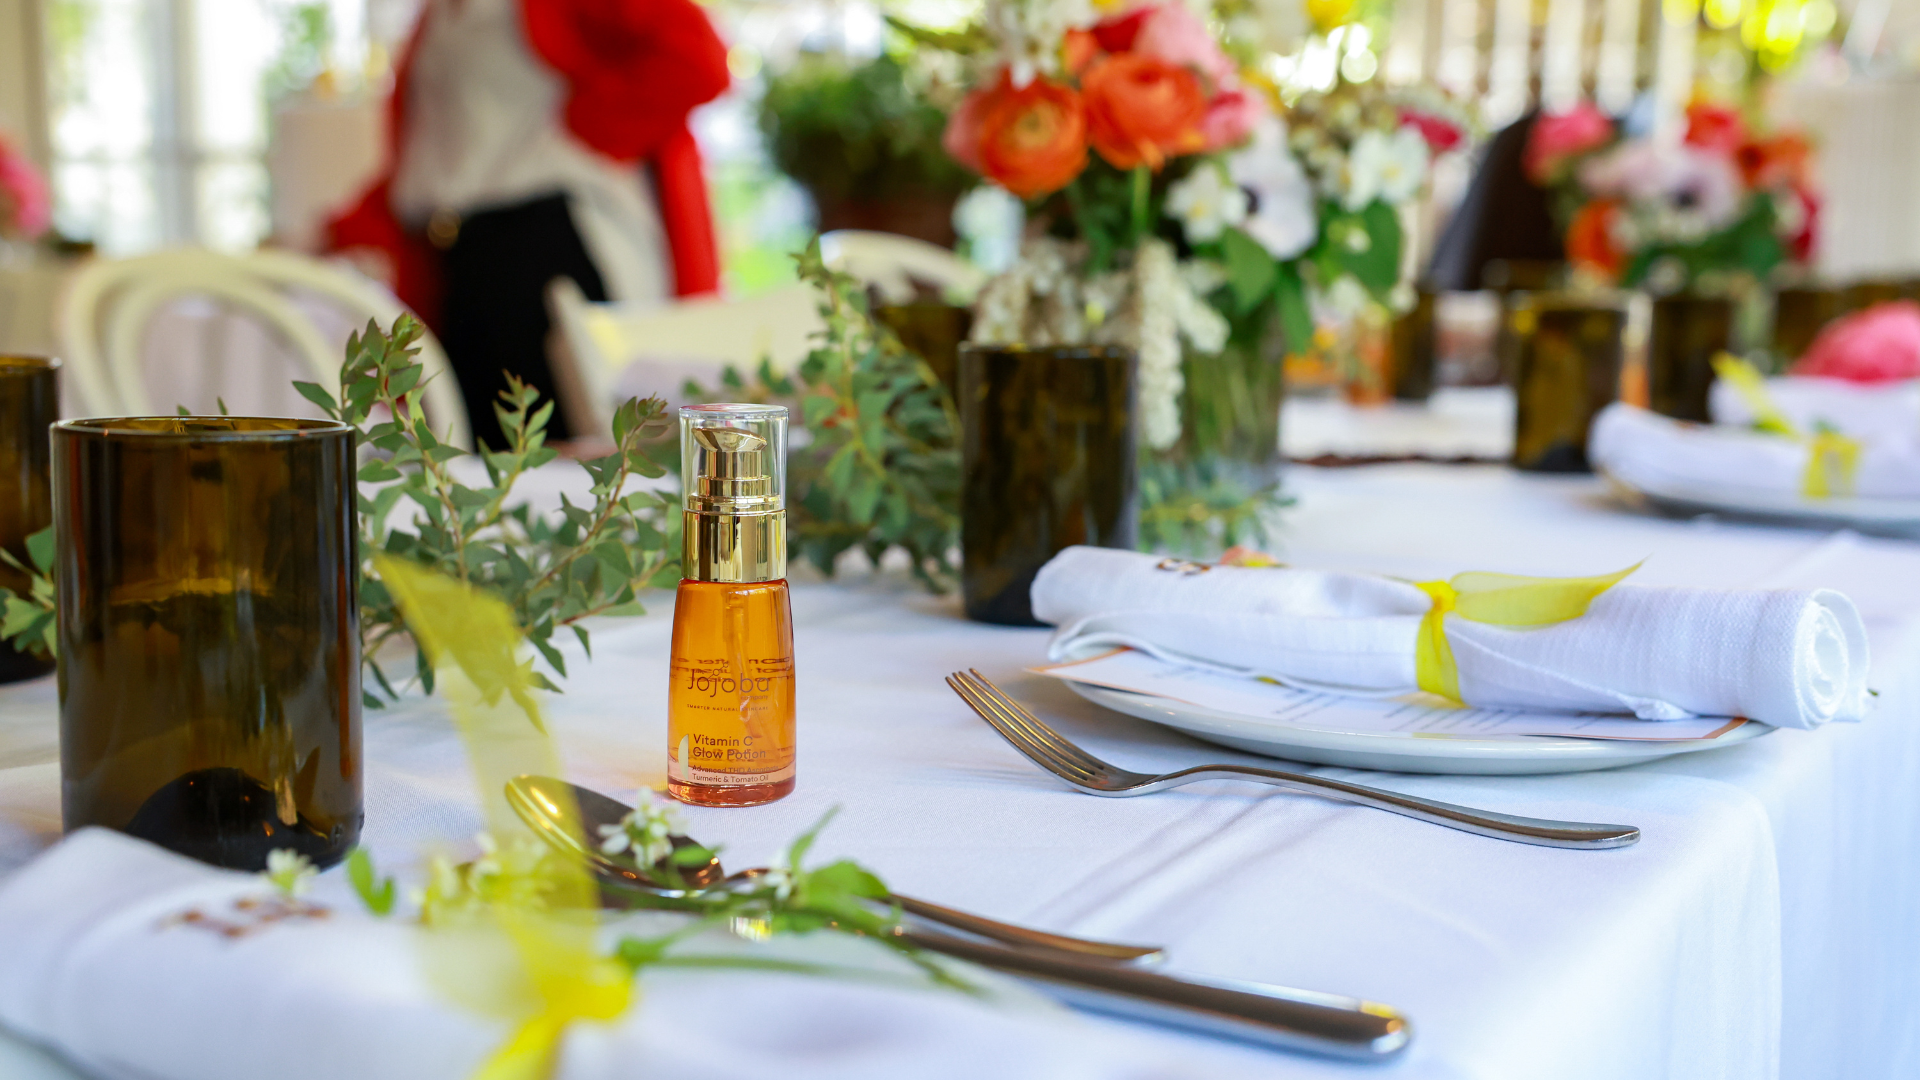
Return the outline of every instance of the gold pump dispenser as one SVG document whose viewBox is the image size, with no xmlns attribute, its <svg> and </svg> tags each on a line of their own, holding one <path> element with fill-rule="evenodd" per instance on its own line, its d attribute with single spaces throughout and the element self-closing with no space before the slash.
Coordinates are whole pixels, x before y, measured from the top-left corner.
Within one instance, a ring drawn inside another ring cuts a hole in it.
<svg viewBox="0 0 1920 1080">
<path fill-rule="evenodd" d="M 683 572 L 687 578 L 715 582 L 757 582 L 783 579 L 786 571 L 784 489 L 785 408 L 769 406 L 729 405 L 687 407 L 682 410 L 684 491 Z"/>
</svg>

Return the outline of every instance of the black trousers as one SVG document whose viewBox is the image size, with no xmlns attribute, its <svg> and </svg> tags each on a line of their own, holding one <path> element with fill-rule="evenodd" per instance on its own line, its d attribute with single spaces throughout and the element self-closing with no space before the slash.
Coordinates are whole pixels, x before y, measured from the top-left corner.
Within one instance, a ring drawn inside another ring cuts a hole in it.
<svg viewBox="0 0 1920 1080">
<path fill-rule="evenodd" d="M 589 300 L 606 300 L 605 286 L 573 223 L 566 196 L 557 194 L 465 216 L 443 260 L 445 288 L 442 311 L 442 340 L 463 395 L 476 441 L 500 450 L 508 444 L 495 413 L 509 373 L 540 391 L 543 402 L 558 402 L 546 349 L 551 324 L 544 293 L 552 279 L 570 277 Z M 574 436 L 557 404 L 547 428 L 549 442 Z"/>
</svg>

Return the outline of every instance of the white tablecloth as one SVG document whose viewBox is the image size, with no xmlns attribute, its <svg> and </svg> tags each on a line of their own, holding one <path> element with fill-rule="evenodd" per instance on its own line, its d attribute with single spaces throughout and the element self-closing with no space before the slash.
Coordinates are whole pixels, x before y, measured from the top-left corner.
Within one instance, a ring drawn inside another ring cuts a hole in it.
<svg viewBox="0 0 1920 1080">
<path fill-rule="evenodd" d="M 1466 457 L 1504 460 L 1512 453 L 1515 403 L 1511 387 L 1440 387 L 1424 404 L 1392 401 L 1376 406 L 1355 406 L 1338 396 L 1292 397 L 1284 402 L 1281 419 L 1282 453 L 1295 460 L 1330 455 L 1353 457 L 1386 456 Z"/>
<path fill-rule="evenodd" d="M 964 623 L 953 600 L 924 596 L 900 575 L 795 587 L 801 746 L 799 789 L 786 801 L 750 810 L 689 810 L 691 830 L 743 867 L 768 858 L 831 805 L 844 808 L 817 846 L 818 858 L 859 857 L 903 892 L 1057 930 L 1169 945 L 1176 970 L 1349 993 L 1395 1004 L 1414 1017 L 1417 1041 L 1402 1062 L 1375 1071 L 1097 1021 L 1054 1020 L 1051 1036 L 1091 1076 L 1513 1078 L 1906 1078 L 1920 1067 L 1920 544 L 1635 516 L 1608 504 L 1592 479 L 1524 477 L 1495 467 L 1388 466 L 1290 475 L 1301 504 L 1286 518 L 1284 556 L 1302 564 L 1435 576 L 1469 568 L 1565 575 L 1614 569 L 1645 557 L 1647 582 L 1834 586 L 1852 594 L 1868 618 L 1882 709 L 1868 723 L 1775 733 L 1746 745 L 1623 770 L 1561 777 L 1448 778 L 1322 770 L 1418 794 L 1520 814 L 1639 824 L 1646 838 L 1632 849 L 1593 853 L 1524 847 L 1437 828 L 1382 813 L 1235 784 L 1204 785 L 1137 800 L 1092 799 L 1060 788 L 1004 744 L 939 682 L 946 671 L 977 666 L 1104 757 L 1141 769 L 1249 758 L 1087 705 L 1053 681 L 1020 673 L 1041 658 L 1046 632 Z M 612 792 L 662 780 L 668 607 L 664 597 L 650 616 L 598 630 L 593 665 L 580 667 L 550 712 L 575 780 Z M 368 714 L 367 842 L 381 863 L 403 864 L 429 839 L 460 843 L 481 825 L 451 729 L 436 703 Z M 53 687 L 45 682 L 0 690 L 0 876 L 59 837 Z M 981 1039 L 930 1045 L 923 1075 L 1046 1076 Z M 877 1075 L 849 1059 L 842 1076 Z"/>
</svg>

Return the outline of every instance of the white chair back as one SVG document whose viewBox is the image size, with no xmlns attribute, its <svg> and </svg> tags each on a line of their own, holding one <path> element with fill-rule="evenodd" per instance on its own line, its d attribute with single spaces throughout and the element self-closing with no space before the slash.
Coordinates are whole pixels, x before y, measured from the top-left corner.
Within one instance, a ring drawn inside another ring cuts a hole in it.
<svg viewBox="0 0 1920 1080">
<path fill-rule="evenodd" d="M 405 309 L 386 290 L 346 270 L 309 258 L 281 252 L 261 252 L 239 256 L 188 248 L 121 260 L 99 260 L 85 266 L 70 279 L 54 319 L 62 358 L 83 407 L 93 415 L 153 415 L 157 411 L 144 379 L 143 348 L 148 331 L 165 310 L 183 300 L 202 298 L 240 312 L 279 336 L 312 379 L 337 396 L 345 336 L 327 333 L 294 297 L 304 294 L 345 315 L 357 330 L 369 318 L 386 327 Z M 420 358 L 427 371 L 426 405 L 435 426 L 458 446 L 471 447 L 471 437 L 463 402 L 443 349 L 429 332 L 421 342 Z M 224 363 L 224 356 L 210 355 L 196 358 L 208 364 Z"/>
<path fill-rule="evenodd" d="M 915 281 L 937 288 L 952 303 L 969 303 L 986 282 L 988 275 L 950 250 L 918 238 L 865 230 L 836 230 L 820 236 L 822 261 L 873 286 L 887 303 L 906 303 L 916 298 Z"/>
<path fill-rule="evenodd" d="M 662 305 L 588 301 L 571 279 L 561 277 L 548 286 L 549 306 L 560 340 L 550 359 L 571 426 L 577 431 L 606 431 L 616 399 L 654 392 L 673 400 L 687 377 L 713 384 L 727 365 L 752 372 L 765 358 L 777 374 L 790 370 L 804 358 L 824 325 L 813 289 L 798 283 L 745 299 L 701 298 Z"/>
</svg>

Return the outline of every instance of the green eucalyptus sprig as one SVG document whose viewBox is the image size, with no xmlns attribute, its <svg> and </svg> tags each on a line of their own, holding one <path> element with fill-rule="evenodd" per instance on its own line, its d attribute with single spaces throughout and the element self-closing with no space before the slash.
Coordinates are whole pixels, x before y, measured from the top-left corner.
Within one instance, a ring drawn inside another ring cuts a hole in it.
<svg viewBox="0 0 1920 1080">
<path fill-rule="evenodd" d="M 360 482 L 385 485 L 358 498 L 363 564 L 361 628 L 363 661 L 389 700 L 399 694 L 375 659 L 382 644 L 409 634 L 397 605 L 371 566 L 374 555 L 402 558 L 437 570 L 506 600 L 522 632 L 556 674 L 566 676 L 565 660 L 551 640 L 558 629 L 569 627 L 590 653 L 589 634 L 580 621 L 593 616 L 641 614 L 640 590 L 677 581 L 679 517 L 674 499 L 648 491 L 625 491 L 630 477 L 661 478 L 667 471 L 644 447 L 667 428 L 666 403 L 659 398 L 633 399 L 618 408 L 612 420 L 613 454 L 579 462 L 592 478 L 592 505 L 576 505 L 564 497 L 557 520 L 510 501 L 516 480 L 560 456 L 544 439 L 553 403 L 540 403 L 537 391 L 511 376 L 496 411 L 509 445 L 479 452 L 487 480 L 473 487 L 456 478 L 451 465 L 469 453 L 434 432 L 422 408 L 425 368 L 416 358 L 423 327 L 403 313 L 386 333 L 373 323 L 348 340 L 339 400 L 315 383 L 295 383 L 296 389 L 332 417 L 359 430 L 361 442 L 382 454 L 360 465 Z M 434 670 L 421 650 L 414 671 L 420 685 L 432 693 Z M 389 520 L 403 499 L 416 509 L 403 526 Z M 559 688 L 535 671 L 534 684 L 552 691 Z M 379 708 L 382 699 L 365 691 L 365 704 Z"/>
<path fill-rule="evenodd" d="M 844 859 L 808 870 L 803 861 L 820 833 L 838 811 L 834 808 L 792 842 L 782 865 L 749 880 L 672 897 L 622 893 L 631 908 L 685 913 L 695 918 L 679 930 L 655 937 L 625 936 L 618 941 L 613 956 L 635 971 L 648 966 L 724 967 L 871 978 L 871 973 L 852 969 L 747 956 L 689 956 L 670 952 L 683 941 L 717 928 L 753 941 L 827 931 L 871 938 L 885 945 L 919 968 L 933 983 L 972 993 L 978 990 L 898 934 L 902 915 L 882 879 L 856 862 Z M 427 886 L 418 893 L 420 922 L 428 927 L 452 925 L 495 903 L 542 911 L 556 892 L 564 855 L 526 835 L 502 846 L 483 834 L 481 858 L 460 865 L 441 855 L 429 862 Z M 387 916 L 395 909 L 395 880 L 379 877 L 365 849 L 356 849 L 347 860 L 349 882 L 372 915 Z M 680 868 L 704 865 L 717 856 L 717 850 L 684 843 L 650 867 L 674 888 L 685 888 Z M 608 837 L 646 838 L 674 817 L 663 805 L 646 800 Z"/>
<path fill-rule="evenodd" d="M 0 548 L 0 561 L 27 577 L 28 594 L 22 597 L 6 587 L 0 587 L 0 638 L 17 650 L 43 658 L 50 658 L 57 653 L 57 630 L 52 575 L 55 553 L 53 527 L 49 525 L 25 538 L 26 563 L 5 548 Z"/>
<path fill-rule="evenodd" d="M 800 278 L 819 292 L 824 326 L 815 347 L 792 375 L 775 374 L 764 360 L 751 386 L 734 368 L 723 374 L 723 391 L 736 397 L 799 400 L 799 420 L 810 438 L 789 453 L 789 547 L 828 575 L 843 552 L 858 546 L 875 564 L 892 547 L 906 551 L 916 577 L 936 592 L 949 589 L 957 573 L 951 558 L 959 537 L 959 424 L 954 402 L 929 365 L 870 316 L 864 286 L 853 277 L 825 266 L 817 239 L 796 257 Z M 716 392 L 689 384 L 688 395 L 714 401 Z"/>
</svg>

